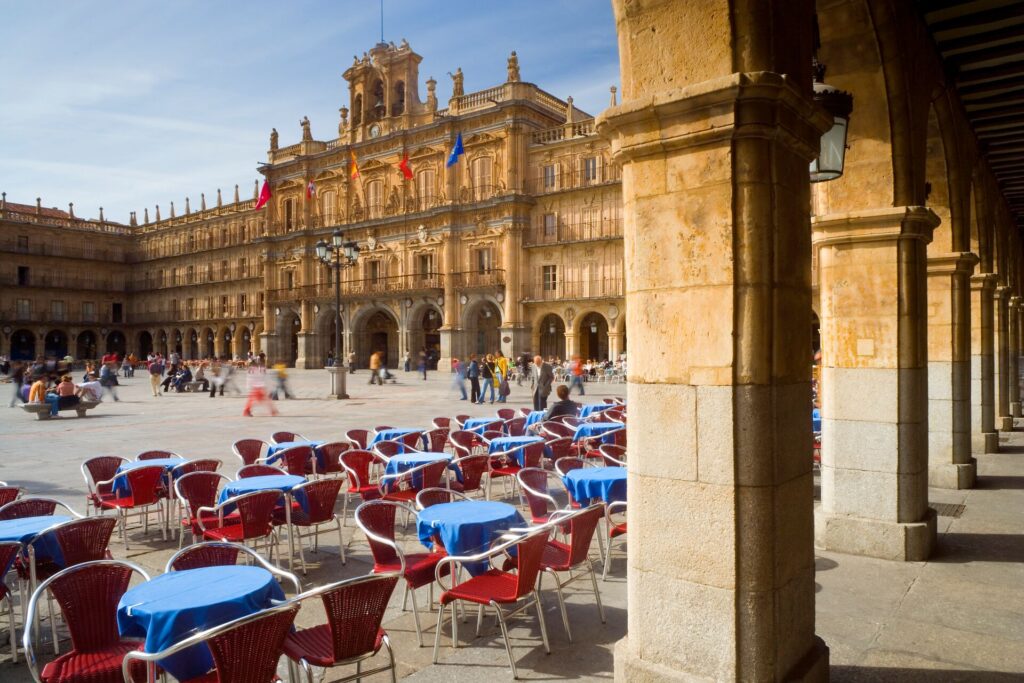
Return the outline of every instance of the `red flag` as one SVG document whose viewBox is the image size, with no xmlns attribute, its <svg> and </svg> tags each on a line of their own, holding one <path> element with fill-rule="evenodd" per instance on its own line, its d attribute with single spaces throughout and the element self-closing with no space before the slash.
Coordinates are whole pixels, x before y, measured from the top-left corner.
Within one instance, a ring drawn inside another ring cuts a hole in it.
<svg viewBox="0 0 1024 683">
<path fill-rule="evenodd" d="M 266 205 L 271 197 L 271 191 L 268 182 L 265 180 L 262 187 L 254 208 L 258 210 L 259 209 Z"/>
<path fill-rule="evenodd" d="M 404 178 L 408 180 L 412 180 L 414 176 L 409 165 L 409 157 L 407 152 L 403 157 L 398 166 Z"/>
<path fill-rule="evenodd" d="M 306 199 L 312 199 L 317 193 L 315 185 L 312 178 L 307 185 L 306 190 Z"/>
</svg>

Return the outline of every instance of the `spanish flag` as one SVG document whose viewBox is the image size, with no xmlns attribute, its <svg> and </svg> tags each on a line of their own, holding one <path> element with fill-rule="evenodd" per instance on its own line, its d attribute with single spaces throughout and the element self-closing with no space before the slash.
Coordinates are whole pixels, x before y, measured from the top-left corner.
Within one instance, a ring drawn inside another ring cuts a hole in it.
<svg viewBox="0 0 1024 683">
<path fill-rule="evenodd" d="M 359 172 L 357 160 L 354 151 L 350 151 L 350 178 L 354 179 L 359 177 Z"/>
<path fill-rule="evenodd" d="M 398 167 L 404 178 L 408 180 L 413 180 L 414 176 L 410 166 L 409 165 L 409 157 L 408 153 L 405 153 L 398 165 Z"/>
</svg>

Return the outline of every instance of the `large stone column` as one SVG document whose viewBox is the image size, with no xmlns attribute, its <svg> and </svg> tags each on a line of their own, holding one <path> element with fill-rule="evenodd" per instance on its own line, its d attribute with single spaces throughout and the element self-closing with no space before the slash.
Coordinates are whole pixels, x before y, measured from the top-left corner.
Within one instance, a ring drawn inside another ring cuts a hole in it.
<svg viewBox="0 0 1024 683">
<path fill-rule="evenodd" d="M 993 322 L 994 306 L 994 293 L 997 275 L 990 273 L 972 275 L 971 282 L 971 418 L 972 451 L 976 453 L 993 453 L 998 451 L 998 434 L 995 427 L 994 336 Z"/>
<path fill-rule="evenodd" d="M 439 330 L 441 347 L 438 368 L 451 368 L 451 359 L 462 352 L 457 346 L 458 316 L 457 284 L 458 259 L 457 255 L 458 237 L 450 228 L 443 233 L 442 264 L 442 271 L 444 275 L 444 300 L 443 323 Z"/>
<path fill-rule="evenodd" d="M 1009 331 L 1009 303 L 1012 291 L 1010 287 L 1004 286 L 997 286 L 995 290 L 994 307 L 995 314 L 993 322 L 996 342 L 995 367 L 996 404 L 996 428 L 1001 431 L 1013 431 L 1013 420 L 1010 413 L 1009 398 L 1009 386 L 1010 382 L 1009 367 L 1009 352 L 1010 348 Z"/>
<path fill-rule="evenodd" d="M 970 352 L 970 276 L 979 259 L 974 254 L 968 252 L 937 255 L 928 258 L 928 432 L 929 484 L 937 487 L 958 489 L 973 488 L 976 477 L 976 462 L 971 455 Z"/>
<path fill-rule="evenodd" d="M 298 345 L 298 352 L 295 364 L 295 368 L 322 368 L 324 364 L 324 359 L 315 358 L 315 342 L 313 301 L 303 299 L 300 303 L 300 316 L 301 326 L 297 335 Z"/>
<path fill-rule="evenodd" d="M 505 290 L 503 294 L 503 320 L 500 329 L 502 353 L 509 358 L 527 349 L 528 343 L 527 331 L 522 322 L 520 313 L 522 258 L 522 226 L 516 222 L 507 227 L 503 239 L 503 254 L 505 270 Z M 505 342 L 506 337 L 509 341 Z"/>
<path fill-rule="evenodd" d="M 928 411 L 926 247 L 940 219 L 925 207 L 896 207 L 814 218 L 814 242 L 818 246 L 822 352 L 822 439 L 821 506 L 815 525 L 816 542 L 825 549 L 897 560 L 923 560 L 929 556 L 935 539 L 936 515 L 928 506 Z"/>
<path fill-rule="evenodd" d="M 1009 328 L 1008 341 L 1009 345 L 1008 354 L 1008 393 L 1010 413 L 1011 417 L 1022 417 L 1020 392 L 1019 369 L 1021 297 L 1017 296 L 1011 296 L 1008 310 Z"/>
<path fill-rule="evenodd" d="M 615 0 L 624 100 L 598 117 L 598 131 L 611 139 L 614 158 L 622 164 L 627 315 L 630 344 L 630 458 L 629 462 L 628 635 L 616 648 L 616 681 L 744 680 L 748 681 L 827 680 L 828 650 L 814 634 L 814 579 L 810 412 L 810 265 L 808 164 L 826 120 L 810 103 L 809 61 L 810 3 L 648 1 Z M 777 52 L 769 47 L 785 35 L 790 48 Z"/>
</svg>

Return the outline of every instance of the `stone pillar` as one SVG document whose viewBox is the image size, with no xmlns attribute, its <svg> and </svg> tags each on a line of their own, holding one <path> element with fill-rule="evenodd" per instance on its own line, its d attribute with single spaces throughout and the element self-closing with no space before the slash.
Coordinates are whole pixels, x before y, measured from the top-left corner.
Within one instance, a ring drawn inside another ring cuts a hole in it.
<svg viewBox="0 0 1024 683">
<path fill-rule="evenodd" d="M 936 515 L 928 505 L 928 409 L 926 248 L 940 219 L 924 207 L 896 207 L 814 218 L 814 242 L 818 249 L 822 352 L 822 440 L 821 505 L 815 524 L 816 541 L 821 547 L 841 552 L 910 561 L 925 560 L 932 550 L 936 531 Z"/>
<path fill-rule="evenodd" d="M 743 680 L 747 681 L 828 680 L 828 649 L 815 637 L 810 404 L 810 252 L 808 164 L 827 121 L 810 103 L 810 40 L 810 2 L 791 3 L 654 0 L 644 3 L 615 0 L 624 101 L 601 114 L 597 131 L 611 139 L 614 159 L 622 164 L 627 326 L 632 347 L 629 388 L 631 457 L 629 461 L 628 634 L 616 647 L 616 681 Z M 791 50 L 773 51 L 774 40 L 786 35 Z"/>
<path fill-rule="evenodd" d="M 439 330 L 441 347 L 438 368 L 450 368 L 452 357 L 458 357 L 461 352 L 457 344 L 458 318 L 457 277 L 458 268 L 457 257 L 457 247 L 458 239 L 453 230 L 448 230 L 443 234 L 442 269 L 444 276 L 444 300 L 443 323 Z"/>
<path fill-rule="evenodd" d="M 1012 418 L 1022 417 L 1021 407 L 1019 369 L 1021 297 L 1017 296 L 1011 296 L 1008 310 L 1009 330 L 1008 341 L 1009 345 L 1008 354 L 1008 393 L 1010 414 Z"/>
<path fill-rule="evenodd" d="M 971 456 L 970 351 L 970 276 L 979 259 L 974 254 L 968 252 L 937 255 L 928 258 L 928 428 L 929 484 L 936 487 L 958 489 L 973 488 L 976 477 L 976 460 Z"/>
<path fill-rule="evenodd" d="M 1013 420 L 1010 413 L 1009 398 L 1009 386 L 1010 382 L 1009 367 L 1009 351 L 1010 347 L 1009 334 L 1009 302 L 1011 294 L 1011 288 L 1004 286 L 997 286 L 995 291 L 994 308 L 995 313 L 993 322 L 996 341 L 995 376 L 996 396 L 996 428 L 1001 431 L 1013 431 Z"/>
<path fill-rule="evenodd" d="M 316 358 L 315 349 L 314 319 L 313 302 L 309 300 L 301 300 L 300 305 L 300 329 L 297 335 L 298 349 L 295 367 L 308 369 L 324 367 L 324 359 Z"/>
<path fill-rule="evenodd" d="M 618 358 L 621 351 L 621 340 L 622 336 L 620 333 L 613 331 L 609 331 L 608 337 L 609 343 L 609 359 L 614 362 Z"/>
<path fill-rule="evenodd" d="M 503 304 L 503 322 L 499 330 L 501 337 L 501 350 L 505 356 L 512 357 L 526 347 L 526 331 L 522 323 L 520 299 L 522 294 L 521 290 L 522 248 L 522 225 L 516 224 L 507 226 L 503 239 L 503 254 L 506 279 Z M 503 341 L 508 338 L 508 342 Z"/>
<path fill-rule="evenodd" d="M 577 334 L 568 328 L 564 334 L 566 358 L 571 358 L 578 352 L 577 345 Z"/>
<path fill-rule="evenodd" d="M 976 453 L 998 453 L 998 434 L 995 427 L 994 336 L 993 322 L 994 306 L 994 293 L 997 275 L 990 273 L 972 275 L 970 282 L 971 292 L 970 314 L 971 318 L 971 419 L 972 451 Z"/>
</svg>

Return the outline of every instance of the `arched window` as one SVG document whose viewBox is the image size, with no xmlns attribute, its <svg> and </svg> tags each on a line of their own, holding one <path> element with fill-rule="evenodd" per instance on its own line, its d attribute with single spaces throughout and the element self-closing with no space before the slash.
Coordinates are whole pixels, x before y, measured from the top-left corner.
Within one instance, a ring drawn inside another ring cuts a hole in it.
<svg viewBox="0 0 1024 683">
<path fill-rule="evenodd" d="M 391 116 L 398 116 L 404 113 L 405 107 L 405 85 L 403 81 L 398 81 L 395 86 L 391 107 Z"/>
<path fill-rule="evenodd" d="M 362 94 L 356 94 L 353 101 L 352 116 L 352 125 L 356 126 L 360 125 L 362 121 L 363 99 Z"/>
<path fill-rule="evenodd" d="M 436 182 L 436 174 L 434 168 L 420 170 L 416 176 L 416 184 L 417 198 L 420 210 L 425 210 L 433 206 L 434 202 Z"/>
<path fill-rule="evenodd" d="M 385 93 L 383 82 L 379 79 L 375 81 L 373 88 L 373 106 L 372 111 L 375 119 L 383 118 L 386 114 Z"/>
</svg>

